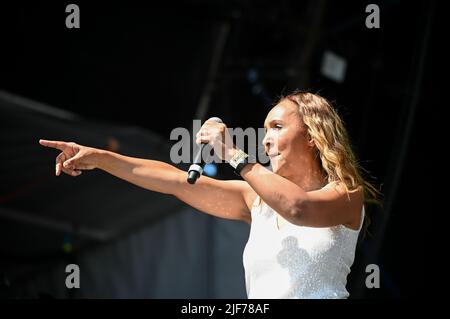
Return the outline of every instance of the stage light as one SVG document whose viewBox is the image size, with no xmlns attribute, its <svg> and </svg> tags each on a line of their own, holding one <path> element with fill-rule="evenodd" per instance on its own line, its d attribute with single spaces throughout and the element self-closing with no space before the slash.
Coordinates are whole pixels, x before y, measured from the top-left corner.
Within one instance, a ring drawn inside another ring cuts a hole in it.
<svg viewBox="0 0 450 319">
<path fill-rule="evenodd" d="M 212 163 L 208 163 L 210 164 L 205 164 L 204 169 L 203 167 L 204 172 L 207 176 L 211 176 L 212 177 L 217 175 L 217 168 L 216 164 Z"/>
</svg>

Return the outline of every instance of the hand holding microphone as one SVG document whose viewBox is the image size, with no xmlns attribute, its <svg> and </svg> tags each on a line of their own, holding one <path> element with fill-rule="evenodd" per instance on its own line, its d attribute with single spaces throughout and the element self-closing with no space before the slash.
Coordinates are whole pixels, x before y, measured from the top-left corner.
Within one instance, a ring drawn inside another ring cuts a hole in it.
<svg viewBox="0 0 450 319">
<path fill-rule="evenodd" d="M 212 117 L 203 124 L 196 136 L 196 144 L 202 144 L 196 155 L 195 155 L 193 164 L 189 167 L 187 182 L 193 185 L 203 172 L 203 169 L 205 162 L 202 157 L 203 150 L 208 144 L 215 149 L 213 150 L 221 160 L 228 160 L 234 150 L 233 142 L 225 124 L 224 124 L 220 118 L 216 117 Z"/>
</svg>

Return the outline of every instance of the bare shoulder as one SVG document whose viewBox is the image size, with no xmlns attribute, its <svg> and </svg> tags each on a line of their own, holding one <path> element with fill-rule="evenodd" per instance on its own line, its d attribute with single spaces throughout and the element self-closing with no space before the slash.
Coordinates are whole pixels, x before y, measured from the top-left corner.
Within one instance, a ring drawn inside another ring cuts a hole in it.
<svg viewBox="0 0 450 319">
<path fill-rule="evenodd" d="M 329 227 L 339 225 L 344 225 L 354 230 L 358 229 L 359 225 L 363 201 L 363 191 L 362 187 L 352 190 L 347 191 L 344 183 L 340 182 L 332 182 L 319 189 L 307 192 L 306 200 L 304 201 L 304 205 L 300 215 L 302 225 L 313 227 Z"/>
<path fill-rule="evenodd" d="M 357 188 L 352 190 L 348 190 L 348 193 L 346 187 L 344 183 L 339 181 L 333 181 L 324 186 L 321 190 L 334 191 L 337 195 L 341 196 L 345 194 L 347 195 L 354 196 L 361 196 L 363 193 L 363 189 L 361 185 Z"/>
<path fill-rule="evenodd" d="M 356 188 L 348 191 L 343 182 L 331 182 L 321 189 L 328 192 L 330 197 L 339 202 L 343 203 L 347 209 L 349 221 L 343 224 L 348 227 L 355 230 L 359 228 L 360 224 L 362 209 L 364 201 L 364 191 L 362 185 Z"/>
</svg>

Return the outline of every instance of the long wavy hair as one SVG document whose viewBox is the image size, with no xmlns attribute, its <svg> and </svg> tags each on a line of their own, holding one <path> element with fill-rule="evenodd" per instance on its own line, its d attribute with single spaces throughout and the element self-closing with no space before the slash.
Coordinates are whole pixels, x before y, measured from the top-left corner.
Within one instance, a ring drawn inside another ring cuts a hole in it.
<svg viewBox="0 0 450 319">
<path fill-rule="evenodd" d="M 310 138 L 314 141 L 316 154 L 327 179 L 327 183 L 336 182 L 342 182 L 348 192 L 362 186 L 364 194 L 364 204 L 381 204 L 378 198 L 381 194 L 374 185 L 363 177 L 363 171 L 366 172 L 359 164 L 351 145 L 348 133 L 341 118 L 328 100 L 316 94 L 306 92 L 296 91 L 288 95 L 280 97 L 277 104 L 286 99 L 296 104 L 301 118 L 306 127 Z M 364 229 L 367 230 L 370 219 L 366 217 Z"/>
</svg>

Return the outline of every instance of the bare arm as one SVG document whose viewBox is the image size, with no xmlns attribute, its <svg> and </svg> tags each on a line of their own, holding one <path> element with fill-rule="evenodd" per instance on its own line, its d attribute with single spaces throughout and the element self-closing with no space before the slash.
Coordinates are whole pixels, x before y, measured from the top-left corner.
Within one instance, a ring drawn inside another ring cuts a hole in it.
<svg viewBox="0 0 450 319">
<path fill-rule="evenodd" d="M 328 227 L 343 224 L 352 228 L 358 228 L 361 210 L 363 203 L 363 196 L 362 189 L 353 190 L 347 193 L 342 183 L 336 183 L 330 184 L 321 189 L 313 191 L 306 191 L 292 182 L 281 176 L 273 173 L 259 164 L 248 164 L 241 172 L 242 176 L 262 199 L 271 207 L 291 223 L 302 226 L 317 227 Z"/>
<path fill-rule="evenodd" d="M 246 164 L 240 173 L 243 178 L 260 197 L 266 203 L 289 222 L 296 225 L 314 227 L 328 227 L 343 224 L 355 229 L 358 228 L 363 200 L 363 193 L 361 188 L 347 193 L 343 184 L 337 183 L 332 187 L 324 187 L 318 190 L 312 191 L 305 190 L 293 182 L 282 176 L 274 173 L 257 163 Z M 228 162 L 236 154 L 237 150 L 233 144 L 233 140 L 228 131 L 225 124 L 212 121 L 206 121 L 196 136 L 196 143 L 207 143 L 213 145 L 215 152 L 222 159 Z"/>
<path fill-rule="evenodd" d="M 222 181 L 203 176 L 193 185 L 186 182 L 187 173 L 167 163 L 159 161 L 129 157 L 112 152 L 87 147 L 74 143 L 40 140 L 41 145 L 59 149 L 63 152 L 57 157 L 56 170 L 56 176 L 59 169 L 72 176 L 77 176 L 80 170 L 98 168 L 113 175 L 143 188 L 153 191 L 173 195 L 189 205 L 201 211 L 218 217 L 249 222 L 251 219 L 249 211 L 256 195 L 246 181 Z"/>
<path fill-rule="evenodd" d="M 189 205 L 203 212 L 219 217 L 229 219 L 242 220 L 250 223 L 249 205 L 252 200 L 252 189 L 246 182 L 236 180 L 222 181 L 203 176 L 193 185 L 186 182 L 187 173 L 165 162 L 129 157 L 107 151 L 100 151 L 98 166 L 101 169 L 111 174 L 136 185 L 154 191 L 173 195 Z"/>
</svg>

